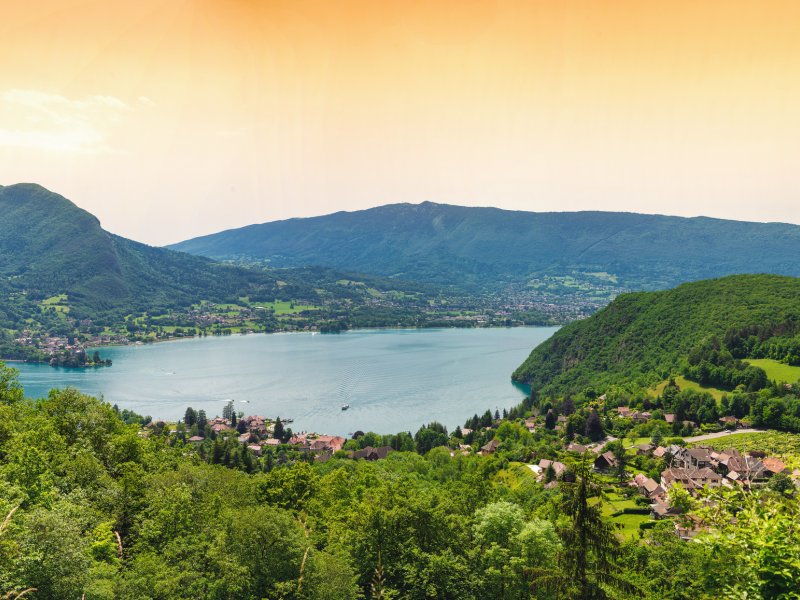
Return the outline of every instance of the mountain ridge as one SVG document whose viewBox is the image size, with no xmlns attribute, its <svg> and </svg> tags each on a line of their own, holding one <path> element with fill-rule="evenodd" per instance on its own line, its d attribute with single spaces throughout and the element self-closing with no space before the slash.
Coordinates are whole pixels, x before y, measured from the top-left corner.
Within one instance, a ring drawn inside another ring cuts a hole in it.
<svg viewBox="0 0 800 600">
<path fill-rule="evenodd" d="M 522 283 L 542 275 L 603 272 L 619 279 L 622 286 L 634 289 L 660 289 L 684 282 L 743 272 L 770 272 L 800 276 L 800 268 L 789 257 L 800 249 L 800 226 L 786 223 L 759 223 L 704 217 L 682 217 L 606 211 L 544 212 L 511 211 L 492 207 L 471 207 L 425 202 L 420 204 L 398 203 L 362 210 L 254 224 L 186 240 L 166 247 L 221 260 L 249 260 L 287 267 L 312 264 L 411 279 L 452 283 Z"/>
</svg>

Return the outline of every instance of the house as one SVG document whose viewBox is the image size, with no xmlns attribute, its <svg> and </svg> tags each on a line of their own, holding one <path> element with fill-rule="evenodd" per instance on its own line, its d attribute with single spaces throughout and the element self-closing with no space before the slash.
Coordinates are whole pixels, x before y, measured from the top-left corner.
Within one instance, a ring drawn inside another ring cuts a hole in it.
<svg viewBox="0 0 800 600">
<path fill-rule="evenodd" d="M 664 458 L 668 451 L 666 447 L 660 446 L 659 446 L 653 450 L 653 457 L 656 458 Z"/>
<path fill-rule="evenodd" d="M 672 454 L 672 465 L 676 467 L 688 469 L 699 469 L 713 466 L 713 460 L 707 448 L 691 448 L 687 449 L 678 447 L 679 449 Z"/>
<path fill-rule="evenodd" d="M 576 453 L 581 454 L 589 452 L 589 448 L 580 444 L 572 442 L 566 447 L 567 451 Z"/>
<path fill-rule="evenodd" d="M 262 447 L 259 445 L 255 444 L 251 444 L 246 447 L 253 452 L 258 456 L 260 456 L 262 452 Z"/>
<path fill-rule="evenodd" d="M 679 513 L 673 508 L 669 504 L 663 496 L 655 498 L 657 499 L 650 505 L 652 516 L 656 519 L 662 519 Z"/>
<path fill-rule="evenodd" d="M 766 481 L 773 474 L 768 472 L 761 460 L 751 457 L 731 457 L 726 463 L 727 473 L 726 477 L 732 481 L 745 485 L 757 485 Z"/>
<path fill-rule="evenodd" d="M 549 467 L 552 467 L 554 473 L 556 478 L 557 478 L 564 474 L 567 470 L 566 465 L 560 462 L 556 461 L 552 461 L 548 459 L 541 459 L 538 466 L 541 474 L 539 479 L 542 479 L 545 475 Z"/>
<path fill-rule="evenodd" d="M 665 494 L 665 490 L 654 480 L 641 473 L 635 476 L 632 483 L 637 487 L 641 494 L 651 499 Z"/>
<path fill-rule="evenodd" d="M 266 435 L 268 431 L 268 428 L 264 417 L 256 415 L 241 418 L 250 433 L 253 433 L 259 435 Z"/>
<path fill-rule="evenodd" d="M 719 424 L 727 428 L 736 428 L 739 422 L 735 416 L 724 416 L 718 419 Z"/>
<path fill-rule="evenodd" d="M 201 436 L 197 435 L 195 436 L 191 436 L 188 440 L 189 442 L 194 443 L 202 443 L 206 439 Z"/>
<path fill-rule="evenodd" d="M 676 421 L 676 415 L 672 413 L 665 413 L 664 416 L 664 420 L 670 425 L 675 423 Z"/>
<path fill-rule="evenodd" d="M 660 485 L 664 490 L 668 490 L 672 485 L 679 485 L 688 491 L 692 492 L 705 486 L 712 487 L 719 487 L 721 484 L 722 476 L 706 466 L 699 469 L 691 468 L 671 467 L 666 469 L 662 472 Z"/>
<path fill-rule="evenodd" d="M 607 451 L 596 458 L 594 462 L 594 470 L 602 472 L 611 470 L 617 467 L 617 460 L 612 451 Z"/>
<path fill-rule="evenodd" d="M 385 458 L 394 450 L 389 446 L 375 447 L 368 446 L 363 449 L 356 451 L 351 454 L 351 458 L 356 459 L 361 459 L 373 461 Z"/>
<path fill-rule="evenodd" d="M 215 432 L 216 433 L 220 433 L 231 430 L 230 426 L 224 423 L 221 423 L 217 422 L 219 423 L 215 423 L 211 426 L 211 430 Z"/>
<path fill-rule="evenodd" d="M 281 445 L 281 441 L 275 438 L 271 438 L 261 442 L 262 446 L 266 446 L 275 447 Z"/>
<path fill-rule="evenodd" d="M 500 440 L 494 438 L 486 444 L 481 448 L 481 454 L 490 454 L 494 453 L 501 444 Z"/>
<path fill-rule="evenodd" d="M 318 451 L 329 449 L 332 453 L 342 449 L 346 441 L 344 437 L 339 436 L 319 435 L 315 439 L 310 441 L 310 446 L 312 450 L 320 450 Z"/>
<path fill-rule="evenodd" d="M 628 407 L 626 406 L 620 406 L 622 407 L 617 407 L 617 410 L 620 417 L 629 418 L 633 411 Z"/>
<path fill-rule="evenodd" d="M 705 529 L 700 519 L 692 515 L 688 515 L 684 518 L 679 520 L 675 520 L 675 528 L 677 533 L 682 539 L 686 541 L 690 540 L 703 530 Z"/>
<path fill-rule="evenodd" d="M 770 475 L 774 475 L 780 473 L 788 473 L 788 470 L 784 462 L 779 459 L 775 457 L 766 457 L 761 461 L 764 466 L 766 470 Z"/>
<path fill-rule="evenodd" d="M 633 446 L 636 452 L 636 455 L 650 455 L 653 450 L 652 444 L 643 443 Z"/>
</svg>

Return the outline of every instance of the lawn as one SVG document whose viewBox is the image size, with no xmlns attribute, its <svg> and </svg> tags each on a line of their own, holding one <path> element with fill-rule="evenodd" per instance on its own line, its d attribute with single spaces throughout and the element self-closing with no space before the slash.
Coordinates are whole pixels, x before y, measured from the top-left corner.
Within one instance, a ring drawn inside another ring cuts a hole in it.
<svg viewBox="0 0 800 600">
<path fill-rule="evenodd" d="M 800 366 L 792 366 L 770 359 L 745 359 L 752 365 L 762 368 L 766 373 L 769 380 L 774 380 L 779 382 L 794 383 L 800 380 Z"/>
<path fill-rule="evenodd" d="M 614 517 L 610 516 L 627 508 L 644 508 L 636 504 L 633 498 L 629 499 L 615 492 L 607 492 L 603 494 L 601 512 L 615 527 L 615 532 L 626 540 L 638 539 L 640 530 L 639 527 L 640 523 L 648 521 L 652 518 L 647 514 L 622 514 Z"/>
<path fill-rule="evenodd" d="M 719 402 L 723 394 L 728 393 L 717 388 L 704 386 L 696 382 L 689 380 L 682 376 L 675 376 L 674 379 L 676 383 L 681 390 L 688 389 L 693 389 L 702 392 L 708 392 Z M 656 396 L 660 396 L 668 383 L 667 379 L 657 386 L 654 390 L 650 390 L 651 395 Z"/>
</svg>

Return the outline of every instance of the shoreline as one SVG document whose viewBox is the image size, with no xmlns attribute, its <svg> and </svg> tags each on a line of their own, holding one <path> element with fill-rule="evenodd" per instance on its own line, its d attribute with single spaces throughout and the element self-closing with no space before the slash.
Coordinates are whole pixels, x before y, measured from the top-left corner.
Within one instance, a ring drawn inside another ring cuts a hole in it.
<svg viewBox="0 0 800 600">
<path fill-rule="evenodd" d="M 209 335 L 205 336 L 195 335 L 151 340 L 146 342 L 139 340 L 125 344 L 100 344 L 86 347 L 89 348 L 122 348 L 134 346 L 147 346 L 160 343 L 189 341 L 201 339 L 217 339 L 258 335 L 324 335 L 328 336 L 343 335 L 349 333 L 381 331 L 439 331 L 462 330 L 493 329 L 514 329 L 529 328 L 533 329 L 554 328 L 559 329 L 565 325 L 492 325 L 464 327 L 422 326 L 413 326 L 361 327 L 335 332 L 322 332 L 318 330 L 257 332 L 245 333 L 239 332 L 226 335 Z M 29 361 L 17 359 L 5 359 L 0 357 L 1 362 L 20 362 L 24 363 Z M 46 364 L 47 361 L 37 361 L 29 364 Z"/>
</svg>

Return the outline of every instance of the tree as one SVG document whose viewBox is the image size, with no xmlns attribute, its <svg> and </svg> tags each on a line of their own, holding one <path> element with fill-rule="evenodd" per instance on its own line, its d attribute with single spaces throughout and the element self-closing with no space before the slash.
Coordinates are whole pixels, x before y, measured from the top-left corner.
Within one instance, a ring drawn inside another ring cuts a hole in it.
<svg viewBox="0 0 800 600">
<path fill-rule="evenodd" d="M 768 488 L 783 495 L 793 496 L 796 489 L 794 483 L 786 473 L 780 472 L 771 477 L 768 483 Z"/>
<path fill-rule="evenodd" d="M 230 420 L 234 417 L 234 405 L 232 400 L 226 403 L 223 409 L 222 414 L 223 418 Z"/>
<path fill-rule="evenodd" d="M 614 470 L 617 475 L 620 482 L 624 481 L 626 477 L 627 455 L 623 444 L 621 440 L 617 440 L 606 445 L 605 449 L 612 452 L 616 460 L 616 465 Z"/>
<path fill-rule="evenodd" d="M 557 418 L 555 414 L 552 410 L 548 410 L 548 411 L 545 417 L 545 428 L 552 430 L 556 427 Z"/>
<path fill-rule="evenodd" d="M 190 428 L 197 423 L 197 414 L 191 407 L 187 407 L 184 417 L 184 422 L 186 426 Z"/>
<path fill-rule="evenodd" d="M 655 429 L 654 430 L 651 439 L 651 444 L 654 446 L 660 446 L 663 441 L 663 435 L 660 427 Z"/>
<path fill-rule="evenodd" d="M 277 417 L 274 424 L 273 431 L 273 437 L 283 442 L 284 437 L 285 433 L 283 425 L 279 417 Z"/>
<path fill-rule="evenodd" d="M 431 424 L 421 427 L 414 436 L 414 440 L 416 445 L 416 451 L 420 454 L 425 454 L 435 447 L 447 445 L 448 438 L 445 431 L 435 428 L 436 422 Z"/>
<path fill-rule="evenodd" d="M 560 486 L 563 494 L 560 509 L 567 521 L 558 529 L 562 544 L 559 562 L 564 568 L 555 570 L 530 569 L 533 591 L 543 588 L 555 591 L 562 597 L 580 600 L 593 600 L 607 598 L 604 586 L 616 587 L 630 592 L 632 587 L 614 574 L 618 569 L 614 562 L 618 549 L 618 544 L 609 524 L 602 519 L 601 503 L 590 504 L 589 499 L 596 490 L 586 463 L 580 463 L 576 468 L 576 479 L 574 483 L 562 482 Z"/>
<path fill-rule="evenodd" d="M 205 435 L 205 429 L 207 425 L 207 419 L 205 411 L 201 409 L 198 411 L 196 424 L 197 424 L 199 435 Z"/>
<path fill-rule="evenodd" d="M 593 409 L 587 418 L 586 427 L 586 436 L 593 441 L 597 442 L 603 439 L 605 435 L 600 417 L 596 409 Z"/>
<path fill-rule="evenodd" d="M 23 389 L 18 380 L 18 370 L 6 367 L 4 363 L 0 362 L 0 404 L 14 404 L 20 401 L 24 398 L 24 394 Z"/>
<path fill-rule="evenodd" d="M 236 429 L 239 434 L 241 434 L 245 433 L 248 429 L 248 427 L 246 421 L 239 419 L 236 424 Z"/>
</svg>

